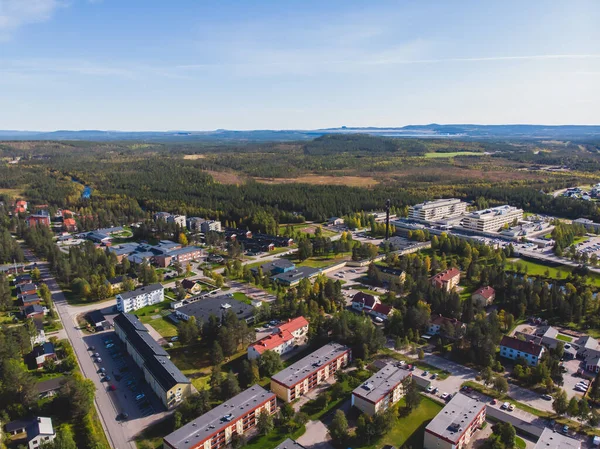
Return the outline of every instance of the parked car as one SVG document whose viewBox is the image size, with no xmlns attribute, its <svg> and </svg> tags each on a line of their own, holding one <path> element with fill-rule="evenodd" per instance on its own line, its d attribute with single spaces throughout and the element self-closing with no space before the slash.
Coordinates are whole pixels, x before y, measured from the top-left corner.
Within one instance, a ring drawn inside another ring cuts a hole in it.
<svg viewBox="0 0 600 449">
<path fill-rule="evenodd" d="M 504 402 L 501 406 L 501 409 L 506 410 L 509 408 L 510 404 L 508 402 Z"/>
<path fill-rule="evenodd" d="M 115 346 L 114 343 L 110 343 L 106 345 L 106 349 L 109 349 L 114 347 Z"/>
<path fill-rule="evenodd" d="M 99 356 L 96 360 L 97 363 L 102 363 L 102 360 Z"/>
<path fill-rule="evenodd" d="M 436 379 L 437 377 L 437 373 L 433 373 L 431 377 L 431 379 Z"/>
<path fill-rule="evenodd" d="M 97 357 L 96 358 L 100 357 L 99 353 L 95 353 L 94 355 L 93 353 L 93 357 Z"/>
<path fill-rule="evenodd" d="M 567 434 L 569 433 L 569 427 L 566 425 L 564 425 L 562 429 L 562 433 Z"/>
<path fill-rule="evenodd" d="M 423 372 L 422 376 L 427 376 L 429 373 L 427 370 Z"/>
<path fill-rule="evenodd" d="M 492 399 L 491 404 L 492 405 L 496 405 L 497 403 L 497 399 L 493 398 L 495 399 Z"/>
<path fill-rule="evenodd" d="M 109 388 L 110 391 L 116 391 L 116 389 L 117 389 L 115 385 L 110 385 Z"/>
<path fill-rule="evenodd" d="M 515 407 L 514 404 L 509 404 L 508 409 L 508 411 L 512 411 L 510 412 L 514 411 Z"/>
<path fill-rule="evenodd" d="M 173 342 L 177 342 L 178 340 L 178 336 L 175 336 L 171 338 L 170 341 Z"/>
<path fill-rule="evenodd" d="M 551 396 L 548 394 L 542 394 L 541 397 L 542 399 L 550 401 L 552 400 L 552 396 Z"/>
<path fill-rule="evenodd" d="M 442 398 L 440 399 L 446 400 L 451 396 L 448 393 L 444 392 L 445 393 L 442 393 L 440 397 Z"/>
<path fill-rule="evenodd" d="M 432 393 L 434 389 L 434 387 L 430 385 L 431 386 L 428 386 L 426 390 L 428 393 Z"/>
</svg>

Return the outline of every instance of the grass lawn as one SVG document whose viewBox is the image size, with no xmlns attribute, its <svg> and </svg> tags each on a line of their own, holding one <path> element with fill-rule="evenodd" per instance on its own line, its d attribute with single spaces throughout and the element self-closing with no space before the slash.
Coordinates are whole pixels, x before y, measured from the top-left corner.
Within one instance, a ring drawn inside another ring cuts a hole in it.
<svg viewBox="0 0 600 449">
<path fill-rule="evenodd" d="M 273 448 L 277 446 L 287 438 L 296 439 L 305 433 L 305 426 L 303 426 L 292 433 L 286 433 L 281 427 L 275 427 L 273 431 L 266 435 L 257 437 L 251 440 L 245 445 L 245 449 L 264 449 Z"/>
<path fill-rule="evenodd" d="M 233 298 L 237 300 L 247 304 L 251 304 L 251 298 L 250 298 L 246 295 L 245 294 L 240 292 L 235 292 L 237 293 L 233 293 Z"/>
<path fill-rule="evenodd" d="M 151 325 L 159 334 L 165 338 L 169 338 L 177 335 L 177 329 L 175 325 L 171 322 L 166 319 L 166 317 L 162 317 L 157 319 L 153 319 L 149 316 L 139 318 L 142 321 L 140 322 Z"/>
<path fill-rule="evenodd" d="M 284 235 L 286 229 L 289 225 L 296 232 L 301 232 L 301 233 L 314 235 L 314 231 L 317 227 L 321 226 L 322 236 L 325 237 L 332 237 L 338 234 L 338 233 L 330 230 L 326 227 L 322 225 L 317 224 L 305 223 L 299 223 L 295 224 L 284 224 L 279 226 L 279 234 Z"/>
<path fill-rule="evenodd" d="M 567 342 L 572 342 L 573 339 L 570 337 L 565 335 L 559 334 L 555 337 L 559 340 Z"/>
<path fill-rule="evenodd" d="M 589 237 L 585 236 L 581 236 L 579 237 L 575 237 L 574 240 L 573 244 L 575 244 L 575 245 L 579 243 L 585 242 L 585 241 L 589 240 Z"/>
<path fill-rule="evenodd" d="M 514 262 L 514 266 L 509 263 L 506 266 L 507 270 L 516 271 L 516 263 L 520 262 L 526 275 L 545 277 L 547 272 L 550 279 L 563 280 L 572 272 L 573 267 L 564 265 L 554 266 L 546 265 L 537 261 L 525 260 L 518 258 L 514 259 L 510 259 L 510 262 Z M 595 286 L 600 287 L 600 276 L 595 273 L 589 273 L 586 277 L 588 281 L 588 284 Z"/>
<path fill-rule="evenodd" d="M 314 257 L 309 258 L 302 262 L 296 261 L 298 266 L 306 266 L 316 268 L 322 268 L 330 266 L 340 262 L 349 260 L 347 256 L 341 255 L 333 255 Z"/>
<path fill-rule="evenodd" d="M 348 380 L 340 383 L 343 387 L 343 394 L 339 398 L 332 400 L 328 401 L 326 406 L 323 408 L 319 408 L 316 404 L 314 399 L 308 402 L 301 407 L 301 411 L 305 413 L 309 416 L 310 420 L 318 420 L 327 413 L 331 410 L 335 408 L 348 399 L 353 389 L 349 384 Z"/>
<path fill-rule="evenodd" d="M 480 152 L 460 151 L 462 152 L 433 152 L 427 153 L 425 154 L 425 158 L 449 158 L 459 156 L 483 156 L 484 154 Z"/>
<path fill-rule="evenodd" d="M 515 446 L 519 449 L 524 449 L 526 448 L 526 444 L 524 440 L 521 438 L 517 436 L 516 438 L 515 436 Z"/>
<path fill-rule="evenodd" d="M 443 406 L 432 400 L 426 397 L 422 397 L 419 406 L 404 417 L 402 413 L 405 406 L 405 401 L 403 397 L 399 402 L 400 417 L 392 429 L 377 442 L 367 446 L 362 446 L 362 449 L 375 449 L 390 445 L 396 447 L 404 447 L 423 448 L 424 432 L 425 428 L 430 421 L 442 410 Z"/>
<path fill-rule="evenodd" d="M 361 285 L 357 286 L 352 286 L 352 289 L 358 290 L 363 292 L 369 294 L 376 296 L 380 296 L 382 294 L 372 290 L 371 290 Z"/>
</svg>

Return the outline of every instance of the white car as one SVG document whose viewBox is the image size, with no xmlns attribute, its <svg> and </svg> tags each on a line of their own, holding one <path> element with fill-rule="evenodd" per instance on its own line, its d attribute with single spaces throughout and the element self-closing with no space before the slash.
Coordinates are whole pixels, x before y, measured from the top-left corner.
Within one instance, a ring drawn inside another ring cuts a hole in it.
<svg viewBox="0 0 600 449">
<path fill-rule="evenodd" d="M 511 404 L 507 403 L 509 402 L 504 402 L 501 406 L 500 408 L 504 410 L 507 410 Z"/>
<path fill-rule="evenodd" d="M 431 386 L 428 386 L 426 390 L 428 393 L 432 393 L 434 389 L 434 387 L 430 385 Z"/>
<path fill-rule="evenodd" d="M 442 395 L 440 397 L 445 400 L 449 397 L 449 394 L 447 393 L 442 393 Z"/>
</svg>

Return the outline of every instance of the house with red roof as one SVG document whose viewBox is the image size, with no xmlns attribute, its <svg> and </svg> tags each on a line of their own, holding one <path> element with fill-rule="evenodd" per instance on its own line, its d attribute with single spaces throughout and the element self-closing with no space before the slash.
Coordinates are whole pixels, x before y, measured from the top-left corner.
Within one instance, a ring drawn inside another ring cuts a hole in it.
<svg viewBox="0 0 600 449">
<path fill-rule="evenodd" d="M 430 282 L 434 287 L 442 289 L 449 292 L 460 282 L 460 270 L 454 267 L 441 272 L 430 278 Z"/>
<path fill-rule="evenodd" d="M 516 360 L 520 358 L 524 359 L 529 366 L 536 366 L 544 353 L 545 349 L 543 346 L 532 341 L 527 341 L 512 337 L 504 336 L 503 337 L 500 343 L 500 356 L 513 360 Z"/>
<path fill-rule="evenodd" d="M 27 201 L 22 200 L 18 200 L 15 204 L 14 211 L 15 214 L 23 213 L 27 212 L 28 206 L 28 205 Z"/>
<path fill-rule="evenodd" d="M 454 318 L 448 318 L 439 314 L 436 316 L 432 316 L 428 330 L 428 335 L 441 335 L 448 338 L 460 338 L 463 334 L 464 330 L 466 330 L 466 325 L 460 321 Z"/>
<path fill-rule="evenodd" d="M 64 218 L 63 221 L 63 228 L 65 231 L 72 232 L 76 232 L 77 230 L 77 226 L 75 220 L 72 218 Z"/>
<path fill-rule="evenodd" d="M 289 320 L 275 328 L 273 334 L 267 336 L 257 341 L 248 347 L 248 360 L 258 359 L 267 350 L 273 351 L 281 355 L 289 352 L 294 349 L 297 345 L 304 343 L 308 333 L 309 323 L 304 317 L 302 316 Z"/>
<path fill-rule="evenodd" d="M 472 294 L 472 298 L 474 303 L 482 307 L 484 307 L 492 304 L 495 299 L 495 291 L 493 287 L 489 286 L 483 286 L 478 289 Z"/>
<path fill-rule="evenodd" d="M 362 292 L 357 292 L 352 299 L 352 309 L 359 312 L 364 312 L 367 314 L 379 319 L 384 320 L 388 319 L 392 314 L 394 310 L 392 306 L 382 304 L 378 297 L 373 295 Z"/>
</svg>

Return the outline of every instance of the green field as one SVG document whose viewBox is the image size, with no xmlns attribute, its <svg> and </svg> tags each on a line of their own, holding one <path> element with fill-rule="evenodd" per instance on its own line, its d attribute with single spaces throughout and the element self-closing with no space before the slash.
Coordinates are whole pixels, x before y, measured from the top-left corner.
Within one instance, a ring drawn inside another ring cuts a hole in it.
<svg viewBox="0 0 600 449">
<path fill-rule="evenodd" d="M 239 292 L 235 292 L 237 293 L 233 293 L 233 298 L 241 302 L 243 302 L 250 305 L 252 300 L 248 296 L 243 293 Z"/>
<path fill-rule="evenodd" d="M 458 156 L 483 156 L 483 153 L 477 152 L 464 151 L 460 152 L 449 152 L 445 153 L 439 152 L 435 152 L 425 153 L 425 158 L 450 158 Z"/>
<path fill-rule="evenodd" d="M 332 237 L 338 234 L 337 232 L 334 232 L 319 224 L 305 223 L 299 223 L 295 224 L 288 224 L 290 225 L 284 224 L 279 226 L 279 234 L 283 236 L 287 227 L 291 227 L 295 232 L 299 232 L 311 234 L 314 234 L 314 230 L 317 226 L 321 226 L 322 236 L 325 237 Z"/>
<path fill-rule="evenodd" d="M 294 261 L 298 266 L 306 266 L 316 268 L 322 268 L 337 264 L 337 263 L 348 260 L 348 256 L 351 253 L 345 253 L 343 254 L 333 255 L 314 257 L 309 258 L 302 262 Z"/>
<path fill-rule="evenodd" d="M 427 425 L 443 408 L 441 405 L 426 397 L 422 397 L 420 404 L 406 416 L 401 416 L 397 421 L 392 430 L 377 442 L 367 446 L 362 446 L 362 449 L 377 449 L 385 446 L 423 448 L 424 430 Z M 401 411 L 405 406 L 405 401 L 403 397 L 398 403 Z"/>
<path fill-rule="evenodd" d="M 510 259 L 506 266 L 507 270 L 516 271 L 516 263 L 520 262 L 523 268 L 525 274 L 532 276 L 546 277 L 546 272 L 548 273 L 548 277 L 552 279 L 563 280 L 572 272 L 573 267 L 564 265 L 556 266 L 543 265 L 542 263 L 529 260 L 525 260 L 518 258 Z M 588 284 L 598 287 L 600 287 L 600 275 L 593 273 L 589 273 L 587 276 Z M 515 262 L 513 267 L 510 262 Z"/>
</svg>

